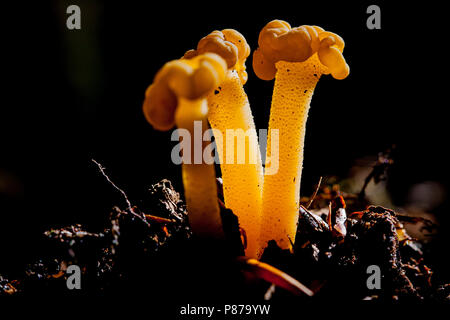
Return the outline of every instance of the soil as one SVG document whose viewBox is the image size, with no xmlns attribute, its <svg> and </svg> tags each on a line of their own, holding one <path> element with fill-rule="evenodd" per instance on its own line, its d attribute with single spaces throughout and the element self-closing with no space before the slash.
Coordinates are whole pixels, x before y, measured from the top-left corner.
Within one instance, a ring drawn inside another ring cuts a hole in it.
<svg viewBox="0 0 450 320">
<path fill-rule="evenodd" d="M 226 239 L 221 241 L 203 241 L 192 234 L 184 201 L 168 179 L 153 185 L 138 206 L 132 206 L 125 193 L 111 182 L 99 165 L 102 172 L 114 188 L 119 189 L 126 201 L 126 208 L 114 207 L 107 218 L 103 230 L 93 231 L 80 224 L 48 229 L 42 236 L 45 244 L 38 260 L 30 263 L 20 278 L 10 279 L 5 275 L 0 275 L 0 295 L 49 295 L 124 294 L 143 293 L 154 298 L 180 300 L 187 297 L 214 300 L 228 297 L 277 301 L 285 298 L 319 300 L 438 301 L 450 301 L 450 284 L 441 283 L 424 259 L 423 244 L 407 235 L 403 223 L 415 223 L 420 220 L 400 215 L 387 208 L 371 205 L 360 195 L 343 193 L 336 187 L 321 186 L 311 198 L 304 198 L 300 210 L 297 234 L 292 250 L 281 250 L 273 240 L 269 242 L 260 261 L 279 269 L 280 275 L 243 257 L 245 242 L 245 230 L 240 229 L 238 219 L 231 210 L 225 208 L 220 190 L 218 195 Z M 81 290 L 69 290 L 66 283 L 70 275 L 66 269 L 71 265 L 78 265 L 81 271 Z M 371 274 L 369 266 L 375 266 L 382 276 L 376 287 L 368 285 Z M 297 280 L 302 286 L 287 283 L 290 276 Z M 320 216 L 314 209 L 328 207 Z"/>
</svg>

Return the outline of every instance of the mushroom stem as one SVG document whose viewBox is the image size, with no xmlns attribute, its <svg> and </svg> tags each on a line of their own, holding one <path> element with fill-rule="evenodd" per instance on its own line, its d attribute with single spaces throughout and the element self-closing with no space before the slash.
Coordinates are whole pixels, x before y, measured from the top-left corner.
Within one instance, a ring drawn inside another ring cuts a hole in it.
<svg viewBox="0 0 450 320">
<path fill-rule="evenodd" d="M 205 53 L 188 60 L 183 59 L 170 61 L 161 68 L 156 75 L 153 82 L 147 90 L 143 106 L 144 115 L 150 124 L 156 129 L 166 131 L 175 125 L 180 129 L 184 129 L 183 139 L 189 139 L 189 141 L 182 141 L 183 145 L 188 144 L 188 148 L 182 148 L 182 178 L 190 223 L 194 233 L 202 237 L 224 238 L 218 201 L 214 165 L 211 161 L 204 159 L 205 146 L 204 139 L 204 133 L 208 129 L 207 118 L 208 109 L 206 96 L 223 81 L 227 68 L 226 62 L 219 56 L 213 53 Z"/>
<path fill-rule="evenodd" d="M 279 61 L 275 64 L 276 72 L 269 124 L 269 134 L 267 150 L 267 157 L 271 157 L 272 144 L 270 130 L 279 129 L 279 155 L 280 159 L 277 173 L 264 176 L 263 199 L 263 210 L 261 230 L 261 246 L 266 247 L 269 240 L 275 240 L 281 248 L 288 249 L 295 238 L 299 212 L 299 196 L 302 168 L 305 131 L 307 118 L 311 100 L 316 85 L 323 72 L 323 68 L 316 53 L 304 62 L 293 62 Z"/>
<path fill-rule="evenodd" d="M 254 258 L 262 253 L 259 238 L 261 222 L 263 175 L 261 157 L 256 130 L 249 102 L 238 73 L 234 70 L 228 70 L 224 80 L 216 91 L 209 94 L 208 99 L 209 112 L 208 117 L 211 127 L 226 135 L 221 139 L 216 139 L 216 143 L 220 161 L 224 188 L 224 198 L 226 207 L 231 209 L 238 216 L 240 225 L 246 232 L 248 241 L 245 252 L 246 256 Z M 240 140 L 245 139 L 244 150 L 237 148 Z M 237 140 L 231 135 L 229 130 L 234 130 L 233 132 L 238 134 Z M 244 158 L 244 164 L 237 161 L 240 157 Z M 231 160 L 229 156 L 230 150 L 234 156 Z M 245 155 L 237 153 L 244 151 Z"/>
<path fill-rule="evenodd" d="M 345 44 L 342 38 L 317 26 L 310 26 L 306 25 L 293 28 L 287 22 L 280 20 L 273 20 L 266 25 L 260 33 L 258 41 L 259 47 L 253 54 L 253 68 L 258 77 L 265 80 L 275 80 L 269 124 L 269 137 L 272 137 L 272 130 L 278 130 L 278 146 L 268 138 L 267 158 L 275 162 L 275 170 L 266 164 L 263 192 L 263 212 L 261 238 L 261 244 L 264 248 L 269 240 L 274 239 L 281 248 L 286 249 L 290 248 L 295 239 L 299 209 L 299 195 L 303 158 L 303 154 L 306 122 L 312 96 L 317 82 L 322 74 L 330 74 L 336 79 L 343 79 L 348 76 L 350 70 L 342 54 Z M 273 147 L 272 142 L 279 154 L 279 159 L 272 159 L 271 151 Z"/>
<path fill-rule="evenodd" d="M 191 139 L 191 152 L 188 158 L 183 155 L 182 172 L 182 176 L 190 225 L 194 233 L 199 236 L 211 238 L 223 238 L 223 232 L 219 207 L 217 199 L 217 190 L 214 164 L 208 164 L 203 161 L 203 151 L 206 146 L 206 142 L 202 139 L 199 141 L 194 137 L 200 133 L 195 131 L 195 123 L 201 123 L 201 138 L 208 127 L 207 118 L 208 106 L 205 98 L 191 100 L 183 98 L 179 98 L 177 108 L 175 114 L 175 123 L 178 128 L 183 128 L 189 131 Z M 202 150 L 201 164 L 196 158 L 194 150 Z M 202 146 L 196 146 L 199 142 Z"/>
</svg>

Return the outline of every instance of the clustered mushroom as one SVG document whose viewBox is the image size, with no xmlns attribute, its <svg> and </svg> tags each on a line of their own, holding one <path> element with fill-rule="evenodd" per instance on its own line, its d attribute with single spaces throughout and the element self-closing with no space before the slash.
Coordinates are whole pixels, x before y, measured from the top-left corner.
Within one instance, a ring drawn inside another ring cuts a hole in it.
<svg viewBox="0 0 450 320">
<path fill-rule="evenodd" d="M 200 40 L 195 50 L 188 51 L 184 57 L 189 58 L 207 52 L 212 52 L 221 56 L 227 63 L 228 69 L 224 80 L 215 91 L 210 93 L 207 98 L 209 110 L 208 117 L 209 122 L 215 133 L 217 148 L 220 162 L 224 191 L 224 201 L 226 206 L 231 209 L 238 216 L 240 225 L 245 230 L 247 238 L 246 256 L 255 257 L 260 254 L 259 237 L 261 222 L 263 175 L 263 170 L 261 162 L 261 157 L 255 125 L 248 98 L 243 87 L 247 80 L 248 76 L 246 71 L 245 62 L 250 53 L 250 48 L 242 34 L 232 29 L 226 29 L 221 31 L 214 31 Z M 225 134 L 225 139 L 220 135 Z"/>
<path fill-rule="evenodd" d="M 192 137 L 194 134 L 194 125 L 196 120 L 201 123 L 202 135 L 208 129 L 207 118 L 208 108 L 206 98 L 209 92 L 215 89 L 223 80 L 227 69 L 226 62 L 219 56 L 213 53 L 206 53 L 193 58 L 170 61 L 163 66 L 156 75 L 152 85 L 147 89 L 143 109 L 146 119 L 157 130 L 168 130 L 175 125 L 179 128 L 188 130 Z M 194 159 L 194 153 L 183 154 L 182 165 L 182 175 L 190 224 L 194 233 L 200 237 L 222 238 L 223 234 L 219 207 L 217 200 L 217 189 L 214 165 L 207 163 L 202 159 Z M 199 148 L 195 144 L 197 140 L 191 138 L 192 150 Z M 201 145 L 202 151 L 205 146 Z M 206 143 L 202 139 L 202 144 Z"/>
<path fill-rule="evenodd" d="M 289 249 L 295 237 L 299 212 L 300 186 L 301 179 L 306 122 L 314 89 L 321 75 L 330 73 L 336 79 L 343 79 L 349 75 L 349 68 L 342 54 L 344 43 L 343 39 L 334 33 L 328 32 L 317 26 L 304 26 L 293 28 L 285 21 L 275 20 L 268 23 L 261 31 L 258 40 L 259 47 L 253 54 L 253 68 L 257 76 L 264 80 L 272 80 L 275 76 L 275 81 L 269 120 L 269 132 L 274 129 L 279 130 L 278 148 L 279 152 L 278 171 L 274 174 L 264 176 L 263 199 L 263 211 L 260 240 L 264 248 L 268 241 L 274 239 L 281 248 Z M 269 133 L 267 152 L 269 158 L 272 142 Z"/>
<path fill-rule="evenodd" d="M 304 26 L 293 28 L 285 21 L 275 20 L 268 23 L 261 31 L 258 41 L 259 46 L 253 55 L 253 68 L 256 75 L 263 80 L 275 80 L 270 113 L 267 158 L 271 158 L 272 144 L 278 144 L 275 149 L 279 149 L 278 170 L 269 174 L 270 163 L 263 174 L 255 126 L 248 99 L 243 87 L 247 80 L 245 61 L 251 51 L 244 37 L 237 31 L 230 29 L 213 32 L 199 41 L 196 49 L 188 51 L 182 59 L 169 62 L 158 72 L 152 85 L 147 89 L 144 110 L 147 120 L 158 130 L 169 130 L 174 124 L 193 133 L 193 121 L 201 121 L 203 130 L 208 129 L 206 117 L 215 133 L 227 134 L 227 130 L 241 130 L 247 133 L 248 141 L 245 145 L 245 159 L 243 163 L 237 161 L 240 156 L 234 138 L 216 139 L 223 178 L 225 205 L 237 215 L 241 226 L 246 231 L 248 244 L 245 255 L 259 258 L 269 240 L 275 240 L 282 249 L 289 249 L 295 237 L 299 212 L 299 197 L 306 121 L 314 89 L 321 75 L 330 74 L 336 79 L 345 79 L 349 73 L 349 68 L 343 56 L 344 42 L 342 38 L 317 26 Z M 183 180 L 190 222 L 194 233 L 216 237 L 223 234 L 217 202 L 214 166 L 205 163 L 195 164 L 183 161 Z M 278 130 L 279 140 L 272 141 L 270 130 Z"/>
</svg>

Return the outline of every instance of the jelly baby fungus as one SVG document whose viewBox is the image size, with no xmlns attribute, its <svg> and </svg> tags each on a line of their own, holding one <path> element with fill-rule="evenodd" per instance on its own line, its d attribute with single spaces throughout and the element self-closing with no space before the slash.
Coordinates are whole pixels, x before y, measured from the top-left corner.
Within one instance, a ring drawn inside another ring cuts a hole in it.
<svg viewBox="0 0 450 320">
<path fill-rule="evenodd" d="M 165 64 L 156 75 L 153 82 L 146 91 L 143 109 L 146 119 L 157 130 L 168 130 L 175 125 L 180 129 L 190 131 L 188 137 L 194 137 L 194 122 L 201 123 L 202 137 L 204 131 L 208 130 L 207 117 L 208 110 L 206 96 L 223 81 L 227 68 L 226 62 L 219 56 L 213 53 L 206 53 L 189 60 L 184 59 L 171 61 Z M 223 231 L 218 203 L 214 164 L 205 163 L 202 157 L 196 160 L 194 152 L 184 152 L 182 156 L 182 175 L 190 224 L 194 233 L 199 236 L 218 238 L 223 238 Z M 186 150 L 195 150 L 196 139 L 190 138 L 191 148 Z M 201 151 L 205 146 L 205 142 L 202 142 Z"/>
<path fill-rule="evenodd" d="M 281 248 L 288 249 L 295 236 L 297 227 L 299 204 L 299 195 L 303 158 L 304 141 L 306 121 L 314 89 L 319 79 L 322 74 L 330 74 L 336 79 L 345 79 L 349 73 L 349 68 L 342 54 L 344 47 L 344 42 L 342 38 L 317 26 L 304 26 L 293 28 L 285 21 L 275 20 L 268 23 L 260 33 L 258 41 L 259 47 L 253 54 L 253 67 L 257 76 L 265 81 L 275 78 L 274 88 L 270 113 L 269 130 L 279 129 L 279 154 L 278 173 L 271 175 L 265 175 L 263 191 L 263 211 L 261 231 L 261 245 L 265 247 L 270 239 L 274 239 Z M 267 151 L 269 157 L 272 149 L 269 132 Z"/>
<path fill-rule="evenodd" d="M 220 31 L 214 31 L 199 41 L 196 49 L 186 52 L 185 59 L 207 52 L 213 52 L 221 56 L 227 63 L 228 69 L 224 81 L 212 92 L 207 97 L 209 109 L 208 119 L 213 129 L 221 166 L 224 189 L 224 195 L 225 205 L 233 211 L 238 216 L 240 225 L 245 230 L 247 237 L 246 256 L 255 257 L 260 254 L 259 239 L 261 215 L 263 179 L 263 171 L 261 163 L 261 156 L 254 122 L 248 99 L 243 87 L 247 80 L 247 75 L 245 62 L 250 53 L 250 49 L 244 37 L 238 32 L 232 29 L 227 29 Z"/>
</svg>

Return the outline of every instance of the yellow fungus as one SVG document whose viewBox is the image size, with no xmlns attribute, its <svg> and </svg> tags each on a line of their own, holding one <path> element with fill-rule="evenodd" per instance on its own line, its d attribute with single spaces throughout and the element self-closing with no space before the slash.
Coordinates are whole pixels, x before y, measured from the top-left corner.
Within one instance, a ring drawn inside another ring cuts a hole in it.
<svg viewBox="0 0 450 320">
<path fill-rule="evenodd" d="M 330 74 L 337 79 L 344 79 L 349 73 L 349 68 L 342 54 L 344 43 L 342 38 L 317 26 L 303 26 L 292 29 L 286 21 L 274 20 L 266 25 L 261 31 L 258 42 L 259 47 L 253 54 L 253 67 L 257 76 L 265 80 L 272 80 L 275 76 L 275 81 L 270 114 L 267 153 L 267 157 L 271 156 L 272 145 L 270 130 L 279 129 L 279 153 L 278 170 L 276 174 L 264 176 L 263 199 L 263 211 L 260 241 L 263 247 L 267 246 L 267 242 L 273 238 L 282 249 L 288 249 L 294 240 L 297 228 L 299 204 L 299 196 L 302 168 L 305 131 L 307 118 L 311 100 L 315 87 L 322 74 Z"/>
<path fill-rule="evenodd" d="M 197 49 L 186 52 L 185 58 L 190 58 L 200 53 L 211 52 L 219 54 L 227 61 L 228 70 L 224 80 L 215 91 L 210 93 L 207 98 L 209 109 L 208 119 L 212 128 L 222 133 L 223 139 L 216 139 L 221 167 L 224 190 L 225 205 L 232 210 L 238 216 L 240 225 L 245 230 L 247 237 L 246 255 L 250 257 L 257 257 L 261 252 L 260 242 L 259 240 L 262 202 L 263 172 L 261 162 L 261 158 L 254 121 L 247 96 L 242 86 L 247 80 L 247 74 L 244 62 L 250 53 L 250 49 L 244 37 L 237 31 L 230 29 L 220 31 L 215 31 L 199 41 Z M 238 150 L 238 141 L 231 135 L 229 130 L 242 134 L 237 140 L 241 138 L 246 140 L 244 150 Z M 244 163 L 239 163 L 240 156 L 244 159 Z M 227 155 L 234 155 L 231 159 Z M 245 133 L 247 137 L 243 138 Z"/>
<path fill-rule="evenodd" d="M 206 96 L 223 81 L 227 67 L 225 61 L 219 56 L 213 53 L 206 53 L 189 60 L 176 60 L 166 63 L 157 74 L 152 85 L 147 89 L 143 109 L 146 118 L 155 129 L 162 130 L 168 130 L 175 125 L 190 132 L 191 140 L 191 150 L 194 150 L 194 121 L 199 121 L 201 125 L 201 134 L 208 129 L 207 118 L 208 110 Z M 202 156 L 200 163 L 196 163 L 193 151 L 189 157 L 183 154 L 182 174 L 189 220 L 194 233 L 200 236 L 219 238 L 223 237 L 223 232 L 217 198 L 217 191 L 214 165 L 205 163 Z M 202 141 L 202 151 L 206 145 Z"/>
<path fill-rule="evenodd" d="M 266 25 L 260 33 L 258 41 L 259 47 L 254 53 L 253 58 L 253 67 L 255 72 L 258 77 L 264 80 L 270 80 L 274 78 L 277 71 L 275 67 L 276 62 L 280 61 L 295 62 L 303 62 L 310 58 L 314 53 L 318 52 L 321 63 L 334 70 L 339 70 L 337 74 L 340 80 L 348 75 L 349 69 L 342 55 L 344 47 L 344 42 L 342 38 L 317 26 L 303 26 L 292 28 L 287 22 L 279 20 L 273 20 Z M 336 76 L 331 71 L 324 71 L 325 74 L 331 73 L 334 78 Z"/>
</svg>

